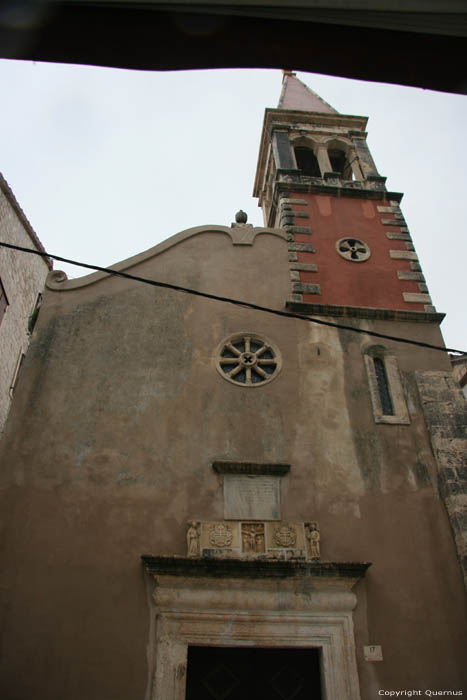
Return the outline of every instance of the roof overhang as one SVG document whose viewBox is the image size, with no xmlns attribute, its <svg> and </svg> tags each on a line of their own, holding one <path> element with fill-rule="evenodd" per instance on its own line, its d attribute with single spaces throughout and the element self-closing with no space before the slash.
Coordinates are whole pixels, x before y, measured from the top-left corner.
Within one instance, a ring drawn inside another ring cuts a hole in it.
<svg viewBox="0 0 467 700">
<path fill-rule="evenodd" d="M 291 67 L 295 69 L 361 79 L 404 84 L 439 90 L 466 93 L 465 65 L 467 16 L 464 0 L 294 0 L 293 5 L 287 0 L 206 0 L 202 3 L 185 0 L 26 0 L 6 0 L 0 11 L 0 56 L 6 58 L 98 65 L 150 70 L 165 70 L 244 67 L 271 68 Z"/>
</svg>

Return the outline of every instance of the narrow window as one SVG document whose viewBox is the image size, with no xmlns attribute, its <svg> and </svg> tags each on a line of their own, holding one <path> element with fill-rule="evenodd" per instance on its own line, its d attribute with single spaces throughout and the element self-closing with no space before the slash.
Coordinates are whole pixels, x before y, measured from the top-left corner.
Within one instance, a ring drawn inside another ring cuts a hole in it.
<svg viewBox="0 0 467 700">
<path fill-rule="evenodd" d="M 329 149 L 328 154 L 329 158 L 333 172 L 341 174 L 345 179 L 351 179 L 351 172 L 345 152 L 341 150 L 337 149 Z"/>
<path fill-rule="evenodd" d="M 373 358 L 377 382 L 383 415 L 387 415 L 394 416 L 394 409 L 389 389 L 389 385 L 384 361 L 378 357 Z"/>
<path fill-rule="evenodd" d="M 312 149 L 305 147 L 297 147 L 294 149 L 298 170 L 299 168 L 304 176 L 321 177 L 321 173 L 317 159 Z"/>
<path fill-rule="evenodd" d="M 409 425 L 410 420 L 396 355 L 383 346 L 370 346 L 364 352 L 364 360 L 367 372 L 369 387 L 370 397 L 375 423 Z"/>
<path fill-rule="evenodd" d="M 1 322 L 4 314 L 6 310 L 9 303 L 2 283 L 0 278 L 0 324 Z"/>
</svg>

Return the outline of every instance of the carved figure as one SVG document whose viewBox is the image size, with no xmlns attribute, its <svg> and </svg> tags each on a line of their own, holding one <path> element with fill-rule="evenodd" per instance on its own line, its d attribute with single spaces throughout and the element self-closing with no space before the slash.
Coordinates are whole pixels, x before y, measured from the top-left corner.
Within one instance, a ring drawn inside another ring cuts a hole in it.
<svg viewBox="0 0 467 700">
<path fill-rule="evenodd" d="M 264 540 L 264 523 L 244 523 L 242 526 L 242 551 L 245 553 L 262 553 L 265 551 Z"/>
<path fill-rule="evenodd" d="M 320 535 L 319 526 L 318 522 L 314 521 L 306 524 L 306 536 L 308 541 L 309 549 L 309 554 L 311 559 L 320 559 Z"/>
<path fill-rule="evenodd" d="M 209 532 L 209 540 L 210 544 L 216 547 L 228 547 L 231 545 L 233 537 L 232 529 L 230 526 L 223 523 L 218 523 L 211 526 Z"/>
<path fill-rule="evenodd" d="M 199 523 L 193 521 L 189 523 L 189 525 L 186 536 L 187 540 L 187 557 L 195 557 L 199 556 Z"/>
</svg>

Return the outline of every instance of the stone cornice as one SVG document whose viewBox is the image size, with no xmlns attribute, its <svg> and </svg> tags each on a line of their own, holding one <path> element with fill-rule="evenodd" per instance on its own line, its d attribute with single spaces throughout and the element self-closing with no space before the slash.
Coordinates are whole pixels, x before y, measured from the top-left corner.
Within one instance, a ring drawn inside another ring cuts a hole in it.
<svg viewBox="0 0 467 700">
<path fill-rule="evenodd" d="M 444 313 L 423 312 L 381 308 L 344 306 L 336 305 L 316 304 L 304 302 L 286 301 L 286 308 L 291 311 L 305 315 L 373 319 L 381 320 L 402 321 L 433 323 L 440 324 L 445 317 Z"/>
<path fill-rule="evenodd" d="M 371 563 L 363 562 L 334 562 L 272 561 L 229 559 L 190 558 L 185 557 L 142 555 L 141 559 L 145 570 L 152 575 L 161 575 L 187 577 L 225 579 L 230 578 L 267 579 L 317 578 L 322 579 L 349 579 L 356 582 L 364 576 Z"/>
<path fill-rule="evenodd" d="M 376 189 L 366 180 L 362 181 L 358 181 L 358 186 L 342 180 L 338 186 L 331 184 L 320 178 L 315 178 L 300 176 L 289 175 L 290 181 L 282 180 L 275 181 L 274 188 L 274 194 L 277 196 L 282 193 L 315 193 L 326 194 L 332 196 L 358 198 L 377 200 L 393 200 L 400 203 L 403 197 L 403 193 L 386 191 L 383 184 L 380 189 Z M 354 183 L 357 181 L 350 181 Z"/>
</svg>

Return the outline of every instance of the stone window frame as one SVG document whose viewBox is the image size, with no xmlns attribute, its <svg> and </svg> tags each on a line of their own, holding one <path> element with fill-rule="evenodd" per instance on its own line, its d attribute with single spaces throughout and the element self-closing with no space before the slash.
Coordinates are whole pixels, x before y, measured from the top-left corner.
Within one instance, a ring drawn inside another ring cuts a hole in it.
<svg viewBox="0 0 467 700">
<path fill-rule="evenodd" d="M 154 622 L 151 626 L 150 652 L 152 671 L 151 700 L 185 700 L 188 646 L 286 648 L 318 648 L 320 653 L 322 700 L 360 700 L 353 621 L 353 611 L 357 601 L 356 595 L 351 589 L 357 580 L 308 576 L 297 585 L 297 579 L 281 579 L 277 581 L 260 578 L 193 576 L 167 575 L 152 571 L 155 582 L 152 595 Z"/>
<path fill-rule="evenodd" d="M 217 346 L 214 352 L 214 364 L 219 375 L 225 380 L 236 387 L 248 389 L 260 388 L 265 386 L 276 379 L 282 371 L 282 356 L 278 346 L 261 332 L 255 332 L 247 330 L 241 330 L 224 338 Z M 262 369 L 261 365 L 263 361 L 270 365 L 274 362 L 275 368 L 268 377 L 256 382 L 248 382 L 248 376 L 245 382 L 241 382 L 230 376 L 222 368 L 223 363 L 222 353 L 227 345 L 248 339 L 248 343 L 259 344 L 266 347 L 266 350 L 272 354 L 272 358 L 262 360 L 257 350 L 248 352 L 245 344 L 246 351 L 242 353 L 238 349 L 234 352 L 238 354 L 237 358 L 228 358 L 233 360 L 238 359 L 237 365 L 231 364 L 236 369 L 242 365 L 242 358 L 247 354 L 251 354 L 255 356 L 255 366 L 258 358 L 258 370 L 250 371 L 250 376 L 254 373 Z"/>
<path fill-rule="evenodd" d="M 375 423 L 387 424 L 410 425 L 410 420 L 407 405 L 402 384 L 396 355 L 385 347 L 381 345 L 371 345 L 364 348 L 364 360 L 367 373 L 371 402 Z M 383 411 L 380 393 L 374 361 L 375 358 L 379 358 L 384 364 L 387 380 L 389 392 L 394 412 L 393 415 L 384 414 Z"/>
</svg>

